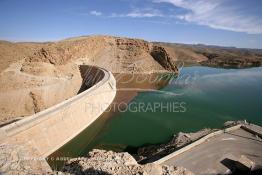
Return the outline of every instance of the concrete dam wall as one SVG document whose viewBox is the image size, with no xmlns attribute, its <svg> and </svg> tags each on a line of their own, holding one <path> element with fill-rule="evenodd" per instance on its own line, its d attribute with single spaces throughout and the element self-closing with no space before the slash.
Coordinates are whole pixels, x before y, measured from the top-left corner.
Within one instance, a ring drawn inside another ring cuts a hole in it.
<svg viewBox="0 0 262 175">
<path fill-rule="evenodd" d="M 80 66 L 80 70 L 83 80 L 82 86 L 79 91 L 78 95 L 40 112 L 21 120 L 10 124 L 0 128 L 0 144 L 11 145 L 23 145 L 24 147 L 33 148 L 38 156 L 46 157 L 58 149 L 77 135 L 96 120 L 106 109 L 112 102 L 116 94 L 116 83 L 112 74 L 104 69 L 88 66 Z"/>
</svg>

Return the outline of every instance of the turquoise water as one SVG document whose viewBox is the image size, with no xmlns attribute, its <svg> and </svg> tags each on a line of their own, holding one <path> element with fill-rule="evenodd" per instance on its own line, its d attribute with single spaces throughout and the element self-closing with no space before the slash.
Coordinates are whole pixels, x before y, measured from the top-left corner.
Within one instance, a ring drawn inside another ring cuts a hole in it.
<svg viewBox="0 0 262 175">
<path fill-rule="evenodd" d="M 137 96 L 128 104 L 133 107 L 129 110 L 122 112 L 102 116 L 93 124 L 71 141 L 56 152 L 53 156 L 68 156 L 72 157 L 85 156 L 87 152 L 94 148 L 112 149 L 117 151 L 132 147 L 136 147 L 148 144 L 155 144 L 168 141 L 173 135 L 179 132 L 193 132 L 205 128 L 221 128 L 224 122 L 230 120 L 241 120 L 245 119 L 256 124 L 262 125 L 262 68 L 238 69 L 222 69 L 203 67 L 188 67 L 182 69 L 179 77 L 170 81 L 168 85 L 156 92 L 139 92 Z M 142 110 L 137 110 L 137 104 L 144 104 L 146 107 L 157 103 L 161 103 L 164 107 L 167 104 L 175 104 L 175 108 L 164 109 L 156 108 L 152 112 L 151 108 L 142 108 Z"/>
<path fill-rule="evenodd" d="M 262 125 L 262 68 L 240 69 L 222 69 L 203 67 L 190 67 L 182 69 L 179 78 L 173 80 L 164 88 L 160 90 L 164 92 L 159 93 L 145 92 L 141 93 L 133 99 L 133 102 L 151 104 L 156 102 L 171 103 L 177 102 L 187 109 L 185 111 L 181 108 L 175 112 L 157 110 L 153 112 L 149 111 L 145 112 L 133 112 L 129 111 L 119 114 L 112 120 L 107 125 L 99 139 L 98 144 L 107 145 L 121 144 L 135 147 L 147 144 L 154 144 L 164 142 L 170 139 L 172 135 L 181 131 L 186 132 L 192 132 L 204 128 L 218 128 L 222 127 L 224 122 L 230 120 L 241 120 L 245 119 L 251 122 Z M 172 92 L 174 95 L 165 92 Z"/>
</svg>

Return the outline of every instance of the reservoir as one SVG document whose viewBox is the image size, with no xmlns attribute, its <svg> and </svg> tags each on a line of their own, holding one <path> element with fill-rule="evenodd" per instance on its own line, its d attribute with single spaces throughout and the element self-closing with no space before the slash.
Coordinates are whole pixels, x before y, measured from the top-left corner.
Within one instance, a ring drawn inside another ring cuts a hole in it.
<svg viewBox="0 0 262 175">
<path fill-rule="evenodd" d="M 130 149 L 149 144 L 156 144 L 166 142 L 175 134 L 179 132 L 193 132 L 205 128 L 221 128 L 224 122 L 231 120 L 246 120 L 262 126 L 262 68 L 236 69 L 225 69 L 196 66 L 182 68 L 179 76 L 169 78 L 167 82 L 156 85 L 147 86 L 143 85 L 144 91 L 136 84 L 127 88 L 123 86 L 119 86 L 118 98 L 127 103 L 126 110 L 110 112 L 107 112 L 88 128 L 49 157 L 65 156 L 72 157 L 85 156 L 92 148 L 105 149 L 109 149 L 117 151 L 130 150 Z M 128 98 L 128 100 L 122 100 Z"/>
</svg>

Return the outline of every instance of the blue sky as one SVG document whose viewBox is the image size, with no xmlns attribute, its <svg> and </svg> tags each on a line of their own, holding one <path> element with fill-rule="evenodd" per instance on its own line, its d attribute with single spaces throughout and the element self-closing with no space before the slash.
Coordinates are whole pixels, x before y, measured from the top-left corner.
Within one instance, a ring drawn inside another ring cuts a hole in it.
<svg viewBox="0 0 262 175">
<path fill-rule="evenodd" d="M 253 48 L 262 48 L 262 0 L 0 0 L 0 39 L 14 41 L 44 41 L 57 40 L 75 36 L 100 34 L 140 38 L 152 41 L 160 41 L 186 43 L 199 43 L 217 45 L 242 47 Z"/>
</svg>

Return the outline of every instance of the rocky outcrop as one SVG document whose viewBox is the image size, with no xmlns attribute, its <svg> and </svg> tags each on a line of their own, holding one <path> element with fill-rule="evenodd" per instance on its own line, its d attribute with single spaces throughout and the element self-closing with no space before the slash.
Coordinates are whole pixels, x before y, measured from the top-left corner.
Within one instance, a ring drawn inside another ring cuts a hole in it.
<svg viewBox="0 0 262 175">
<path fill-rule="evenodd" d="M 226 128 L 238 125 L 242 125 L 251 124 L 249 123 L 245 120 L 239 120 L 237 121 L 226 121 L 224 124 L 224 128 Z"/>
<path fill-rule="evenodd" d="M 149 48 L 150 43 L 143 40 L 137 39 L 118 38 L 115 39 L 116 43 L 117 47 L 118 47 L 123 50 L 127 50 L 131 51 L 138 50 L 142 50 L 148 52 L 149 52 L 150 48 Z"/>
<path fill-rule="evenodd" d="M 67 63 L 71 58 L 72 60 L 72 55 L 70 52 L 69 48 L 65 49 L 60 47 L 56 47 L 55 45 L 53 46 L 49 46 L 43 47 L 39 50 L 33 53 L 33 55 L 26 58 L 26 62 L 44 62 L 56 65 L 59 65 Z"/>
<path fill-rule="evenodd" d="M 173 64 L 175 63 L 172 63 L 171 58 L 164 48 L 160 46 L 156 45 L 154 45 L 151 50 L 150 53 L 153 58 L 162 66 L 167 70 L 175 72 L 178 72 L 178 68 Z"/>
<path fill-rule="evenodd" d="M 98 150 L 94 150 L 89 152 L 88 156 L 80 158 L 72 159 L 66 163 L 63 169 L 61 174 L 65 173 L 66 174 L 73 174 L 78 175 L 87 174 L 94 175 L 92 174 L 117 175 L 131 175 L 135 174 L 152 175 L 189 175 L 194 174 L 184 168 L 171 166 L 159 165 L 152 163 L 143 165 L 139 165 L 136 161 L 130 154 L 126 153 L 118 153 L 110 151 Z"/>
<path fill-rule="evenodd" d="M 20 145 L 8 144 L 1 144 L 0 147 L 0 174 L 13 175 L 18 174 L 22 175 L 33 174 L 43 174 L 47 172 L 51 172 L 51 170 L 48 164 L 44 158 L 40 158 L 38 155 L 37 150 L 36 150 L 32 148 L 28 145 L 24 146 Z"/>
</svg>

